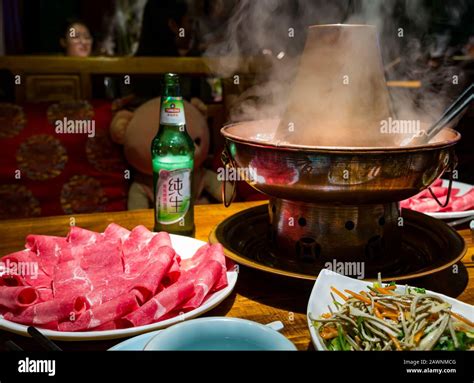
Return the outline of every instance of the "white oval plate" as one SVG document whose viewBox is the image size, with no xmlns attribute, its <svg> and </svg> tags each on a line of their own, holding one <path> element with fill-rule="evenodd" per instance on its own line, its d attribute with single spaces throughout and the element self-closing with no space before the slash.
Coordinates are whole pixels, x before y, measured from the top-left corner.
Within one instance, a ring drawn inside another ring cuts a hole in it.
<svg viewBox="0 0 474 383">
<path fill-rule="evenodd" d="M 465 210 L 467 211 L 445 212 L 424 212 L 424 214 L 431 216 L 438 219 L 454 219 L 468 217 L 474 214 L 474 210 Z M 452 182 L 452 188 L 459 189 L 458 196 L 461 196 L 468 192 L 474 186 L 469 184 L 455 181 Z M 449 187 L 449 180 L 443 180 L 442 187 Z"/>
<path fill-rule="evenodd" d="M 162 321 L 147 325 L 123 329 L 98 331 L 64 332 L 39 328 L 44 335 L 53 340 L 72 341 L 85 341 L 110 339 L 128 337 L 156 330 L 165 328 L 181 321 L 197 317 L 219 305 L 224 299 L 228 297 L 234 288 L 237 281 L 238 275 L 237 268 L 227 272 L 228 286 L 221 290 L 211 294 L 201 306 L 193 310 L 178 316 Z M 171 234 L 172 246 L 182 259 L 187 259 L 192 257 L 199 247 L 206 243 L 193 238 Z M 27 332 L 28 326 L 5 320 L 0 314 L 0 329 L 16 333 L 25 336 L 30 336 Z"/>
<path fill-rule="evenodd" d="M 334 307 L 330 293 L 330 287 L 334 286 L 340 291 L 347 289 L 354 291 L 366 290 L 366 285 L 372 285 L 373 282 L 368 282 L 344 276 L 326 269 L 324 269 L 319 274 L 313 287 L 309 300 L 307 310 L 307 317 L 308 325 L 314 347 L 318 350 L 325 350 L 322 340 L 313 325 L 310 319 L 310 313 L 313 318 L 317 318 L 324 313 L 328 312 L 328 306 Z M 474 307 L 468 304 L 441 294 L 426 290 L 426 292 L 440 297 L 447 302 L 452 305 L 453 311 L 462 315 L 470 320 L 474 320 Z M 397 285 L 397 289 L 401 292 L 405 290 L 405 285 Z"/>
</svg>

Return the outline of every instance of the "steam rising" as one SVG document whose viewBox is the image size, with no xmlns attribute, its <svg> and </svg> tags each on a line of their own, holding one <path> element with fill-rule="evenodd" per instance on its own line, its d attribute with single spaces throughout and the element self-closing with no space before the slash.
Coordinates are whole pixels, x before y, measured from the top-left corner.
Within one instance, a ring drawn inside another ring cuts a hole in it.
<svg viewBox="0 0 474 383">
<path fill-rule="evenodd" d="M 257 79 L 257 85 L 242 93 L 231 111 L 231 121 L 255 120 L 275 117 L 283 119 L 279 130 L 296 116 L 289 116 L 288 104 L 294 84 L 303 81 L 297 75 L 309 25 L 325 24 L 371 24 L 377 28 L 380 44 L 380 50 L 386 65 L 401 56 L 401 64 L 395 65 L 385 72 L 387 79 L 408 80 L 422 80 L 423 86 L 421 90 L 390 89 L 392 116 L 399 119 L 416 119 L 428 124 L 437 119 L 448 103 L 447 93 L 456 94 L 461 91 L 462 85 L 453 85 L 451 68 L 442 68 L 427 75 L 426 63 L 422 59 L 427 49 L 419 34 L 413 32 L 428 27 L 428 17 L 421 0 L 411 0 L 404 3 L 406 12 L 402 21 L 394 21 L 395 8 L 402 2 L 393 0 L 383 1 L 363 0 L 357 1 L 309 1 L 243 0 L 238 2 L 230 18 L 225 38 L 221 43 L 211 46 L 206 53 L 207 56 L 227 56 L 215 70 L 225 78 L 237 74 L 241 57 L 264 55 L 269 62 L 269 69 Z M 317 98 L 321 103 L 312 116 L 307 115 L 294 127 L 297 133 L 298 126 L 304 126 L 305 135 L 280 135 L 279 139 L 287 140 L 296 143 L 304 138 L 306 144 L 334 144 L 335 135 L 340 145 L 351 145 L 357 137 L 373 144 L 385 145 L 388 138 L 377 134 L 374 120 L 369 116 L 367 121 L 357 121 L 357 115 L 344 116 L 351 108 L 340 108 L 348 97 L 354 98 L 354 91 L 344 95 L 339 92 L 329 97 L 322 91 L 320 83 L 311 94 L 304 94 L 305 99 L 313 101 Z M 367 60 L 367 67 L 363 67 L 361 58 L 354 55 L 354 50 L 350 48 L 350 54 L 341 53 L 347 67 L 342 69 L 341 76 L 345 70 L 353 73 L 362 72 L 374 67 L 374 63 Z M 360 84 L 361 93 L 356 101 L 363 107 L 374 102 L 371 92 L 366 92 Z M 332 117 L 334 126 L 346 125 L 331 137 L 325 133 L 331 129 L 327 123 Z M 451 10 L 448 16 L 454 20 L 459 17 L 459 11 Z M 308 142 L 309 131 L 320 132 L 312 136 L 317 142 Z M 323 78 L 327 73 L 315 73 L 314 78 Z M 390 137 L 398 143 L 403 137 Z M 361 47 L 351 47 L 364 51 L 364 41 Z M 364 123 L 368 123 L 371 127 L 363 129 Z M 324 122 L 318 125 L 318 120 Z"/>
<path fill-rule="evenodd" d="M 288 97 L 288 103 L 275 138 L 283 143 L 291 143 L 300 145 L 347 146 L 373 146 L 379 143 L 393 144 L 393 135 L 380 135 L 380 121 L 387 120 L 391 117 L 390 103 L 387 88 L 385 83 L 382 62 L 378 47 L 375 27 L 365 25 L 336 24 L 309 27 L 305 47 L 300 60 L 298 72 Z"/>
</svg>

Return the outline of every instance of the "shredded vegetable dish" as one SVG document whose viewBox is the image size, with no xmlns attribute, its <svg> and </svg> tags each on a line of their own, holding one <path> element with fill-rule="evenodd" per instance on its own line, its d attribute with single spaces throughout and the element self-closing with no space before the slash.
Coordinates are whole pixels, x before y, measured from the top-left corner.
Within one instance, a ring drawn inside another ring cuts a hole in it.
<svg viewBox="0 0 474 383">
<path fill-rule="evenodd" d="M 383 286 L 381 282 L 376 282 L 365 291 L 356 292 L 349 290 L 339 291 L 336 287 L 331 287 L 331 294 L 336 310 L 329 307 L 329 311 L 318 318 L 310 318 L 327 350 L 341 350 L 345 351 L 356 350 L 474 350 L 474 322 L 452 311 L 451 305 L 438 296 L 426 293 L 424 289 L 415 288 L 406 286 L 403 292 L 398 291 L 394 283 Z"/>
</svg>

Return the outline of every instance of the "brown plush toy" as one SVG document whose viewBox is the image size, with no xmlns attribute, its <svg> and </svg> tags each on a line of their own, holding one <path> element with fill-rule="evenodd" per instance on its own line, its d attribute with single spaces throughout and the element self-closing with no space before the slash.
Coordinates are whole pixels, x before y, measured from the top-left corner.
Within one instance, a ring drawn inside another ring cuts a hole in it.
<svg viewBox="0 0 474 383">
<path fill-rule="evenodd" d="M 133 112 L 122 110 L 116 113 L 111 123 L 110 132 L 113 141 L 124 146 L 125 157 L 134 170 L 133 182 L 130 187 L 128 198 L 128 210 L 152 208 L 153 198 L 151 155 L 151 143 L 159 128 L 160 112 L 160 98 L 155 98 L 143 104 Z M 205 191 L 211 196 L 220 201 L 221 197 L 221 183 L 217 178 L 217 174 L 211 170 L 205 169 L 202 165 L 208 154 L 209 148 L 209 131 L 205 115 L 205 105 L 198 99 L 192 99 L 190 103 L 184 100 L 184 106 L 187 130 L 195 144 L 194 173 L 193 181 L 195 204 L 210 202 L 203 192 Z"/>
</svg>

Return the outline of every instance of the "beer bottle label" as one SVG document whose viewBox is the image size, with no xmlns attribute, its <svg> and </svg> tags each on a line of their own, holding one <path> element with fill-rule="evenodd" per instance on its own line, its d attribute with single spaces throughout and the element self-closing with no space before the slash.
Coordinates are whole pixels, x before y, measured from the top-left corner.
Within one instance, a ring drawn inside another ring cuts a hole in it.
<svg viewBox="0 0 474 383">
<path fill-rule="evenodd" d="M 191 181 L 191 169 L 178 169 L 170 171 L 169 170 L 161 169 L 159 173 L 156 190 L 156 207 L 157 221 L 162 224 L 171 224 L 179 222 L 186 214 L 190 208 L 191 200 L 191 189 L 190 185 Z"/>
<path fill-rule="evenodd" d="M 181 97 L 167 97 L 162 100 L 162 104 L 160 114 L 160 124 L 171 125 L 185 125 L 184 105 L 183 101 Z"/>
</svg>

